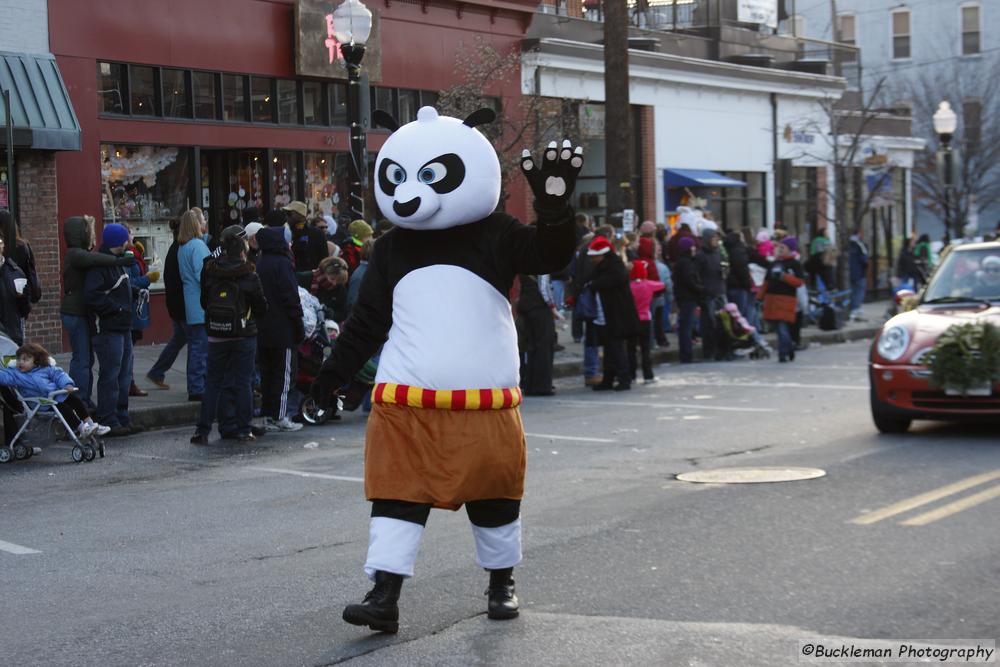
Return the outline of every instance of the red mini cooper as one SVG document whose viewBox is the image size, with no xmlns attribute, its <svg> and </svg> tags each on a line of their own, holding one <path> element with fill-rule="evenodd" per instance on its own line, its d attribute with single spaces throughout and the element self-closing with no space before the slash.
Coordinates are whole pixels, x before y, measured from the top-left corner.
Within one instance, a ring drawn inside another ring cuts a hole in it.
<svg viewBox="0 0 1000 667">
<path fill-rule="evenodd" d="M 1000 420 L 1000 385 L 982 387 L 962 394 L 930 384 L 931 371 L 926 364 L 926 357 L 942 333 L 955 323 L 989 322 L 1000 326 L 1000 242 L 959 245 L 947 254 L 917 299 L 915 307 L 892 318 L 885 324 L 873 343 L 870 354 L 870 398 L 873 420 L 879 431 L 885 433 L 903 433 L 915 419 L 945 420 L 990 419 Z"/>
</svg>

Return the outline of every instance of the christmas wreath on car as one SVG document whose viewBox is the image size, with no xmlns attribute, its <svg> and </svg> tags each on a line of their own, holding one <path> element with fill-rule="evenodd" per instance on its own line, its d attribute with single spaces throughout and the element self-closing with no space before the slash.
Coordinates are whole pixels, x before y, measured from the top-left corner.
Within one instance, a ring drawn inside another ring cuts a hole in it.
<svg viewBox="0 0 1000 667">
<path fill-rule="evenodd" d="M 988 388 L 1000 380 L 1000 328 L 988 323 L 967 323 L 952 325 L 940 336 L 928 356 L 928 365 L 932 373 L 931 383 L 935 386 L 958 392 L 964 395 L 974 390 Z"/>
</svg>

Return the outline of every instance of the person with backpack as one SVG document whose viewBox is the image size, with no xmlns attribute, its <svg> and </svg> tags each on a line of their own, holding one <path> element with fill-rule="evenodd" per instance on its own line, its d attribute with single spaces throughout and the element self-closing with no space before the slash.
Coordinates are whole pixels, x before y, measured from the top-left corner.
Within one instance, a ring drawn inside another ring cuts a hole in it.
<svg viewBox="0 0 1000 667">
<path fill-rule="evenodd" d="M 257 319 L 267 313 L 268 305 L 261 282 L 253 265 L 247 261 L 246 232 L 240 225 L 231 225 L 223 230 L 220 236 L 221 256 L 206 261 L 202 274 L 201 289 L 201 305 L 204 310 L 208 347 L 206 385 L 195 433 L 190 442 L 197 445 L 207 445 L 213 422 L 218 417 L 220 437 L 233 440 L 247 444 L 264 434 L 264 429 L 252 425 L 253 405 L 252 381 L 255 367 Z"/>
<path fill-rule="evenodd" d="M 295 375 L 296 349 L 305 338 L 302 307 L 298 292 L 298 286 L 290 248 L 281 227 L 269 227 L 259 231 L 256 237 L 262 254 L 256 268 L 270 309 L 257 320 L 262 402 L 261 414 L 265 417 L 265 428 L 269 431 L 299 431 L 303 426 L 288 419 L 288 396 Z"/>
</svg>

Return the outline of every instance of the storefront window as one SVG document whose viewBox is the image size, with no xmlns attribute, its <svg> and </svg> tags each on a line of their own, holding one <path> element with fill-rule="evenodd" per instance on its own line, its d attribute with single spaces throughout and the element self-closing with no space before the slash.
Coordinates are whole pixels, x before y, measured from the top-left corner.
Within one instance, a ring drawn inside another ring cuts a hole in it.
<svg viewBox="0 0 1000 667">
<path fill-rule="evenodd" d="M 217 75 L 209 72 L 193 72 L 192 77 L 194 101 L 194 112 L 195 118 L 207 120 L 218 120 L 217 105 L 217 92 L 216 85 Z"/>
<path fill-rule="evenodd" d="M 306 152 L 305 157 L 305 170 L 306 198 L 305 202 L 311 214 L 331 215 L 336 217 L 341 199 L 336 176 L 336 164 L 337 154 L 331 153 L 314 153 Z"/>
<path fill-rule="evenodd" d="M 134 65 L 129 67 L 130 75 L 131 114 L 136 115 L 146 115 L 151 116 L 156 115 L 154 68 Z"/>
<path fill-rule="evenodd" d="M 98 62 L 98 91 L 101 102 L 101 111 L 105 113 L 114 113 L 119 114 L 124 113 L 125 65 L 116 63 Z"/>
<path fill-rule="evenodd" d="M 255 122 L 274 122 L 275 118 L 274 111 L 274 104 L 272 94 L 273 79 L 258 77 L 251 77 L 251 92 L 252 120 Z"/>
<path fill-rule="evenodd" d="M 286 205 L 296 198 L 298 178 L 296 160 L 296 153 L 289 151 L 276 151 L 273 158 L 272 171 L 272 199 L 274 208 L 279 208 Z"/>
<path fill-rule="evenodd" d="M 11 195 L 10 182 L 8 175 L 6 164 L 0 165 L 0 209 L 11 209 Z"/>
<path fill-rule="evenodd" d="M 223 119 L 227 121 L 248 121 L 246 90 L 246 81 L 247 77 L 242 75 L 224 74 L 222 78 L 223 82 Z"/>
<path fill-rule="evenodd" d="M 346 84 L 342 83 L 333 83 L 328 86 L 329 94 L 330 124 L 334 126 L 347 126 Z"/>
<path fill-rule="evenodd" d="M 133 230 L 136 241 L 142 244 L 150 270 L 162 269 L 167 250 L 172 241 L 168 220 L 180 216 L 187 206 L 189 194 L 189 150 L 180 147 L 132 146 L 101 144 L 101 156 L 103 223 L 125 224 Z M 153 285 L 153 289 L 162 289 L 162 279 Z"/>
<path fill-rule="evenodd" d="M 398 116 L 393 99 L 393 88 L 372 87 L 372 112 L 379 108 L 394 117 Z"/>
<path fill-rule="evenodd" d="M 399 115 L 397 119 L 400 125 L 416 120 L 416 117 L 419 106 L 419 91 L 402 89 L 398 91 L 399 109 Z"/>
<path fill-rule="evenodd" d="M 439 97 L 438 93 L 433 91 L 421 91 L 420 96 L 420 106 L 429 106 L 436 107 Z"/>
<path fill-rule="evenodd" d="M 285 124 L 299 124 L 298 113 L 297 82 L 293 80 L 286 80 L 282 79 L 277 81 L 279 122 Z"/>
<path fill-rule="evenodd" d="M 305 125 L 318 126 L 324 125 L 324 108 L 323 83 L 312 81 L 306 81 L 302 83 L 303 93 L 303 118 Z"/>
<path fill-rule="evenodd" d="M 185 71 L 176 69 L 163 69 L 161 73 L 163 109 L 164 116 L 170 117 L 191 118 L 191 112 L 188 95 Z"/>
</svg>

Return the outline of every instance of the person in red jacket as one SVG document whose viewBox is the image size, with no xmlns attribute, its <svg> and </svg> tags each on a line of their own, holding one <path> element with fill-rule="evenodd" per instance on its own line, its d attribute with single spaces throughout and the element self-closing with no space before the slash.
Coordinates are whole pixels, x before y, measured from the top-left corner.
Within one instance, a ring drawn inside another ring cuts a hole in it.
<svg viewBox="0 0 1000 667">
<path fill-rule="evenodd" d="M 764 302 L 763 313 L 764 319 L 775 324 L 779 342 L 779 361 L 783 362 L 795 360 L 795 345 L 793 340 L 791 327 L 796 322 L 797 298 L 797 288 L 804 283 L 804 270 L 796 255 L 798 247 L 797 240 L 794 236 L 787 236 L 775 245 L 775 251 L 777 257 L 768 272 L 766 281 L 758 296 Z"/>
<path fill-rule="evenodd" d="M 649 384 L 656 381 L 652 371 L 651 352 L 652 331 L 651 327 L 652 311 L 651 305 L 655 295 L 663 292 L 665 288 L 664 283 L 657 280 L 651 280 L 647 278 L 647 264 L 637 259 L 633 264 L 630 274 L 630 287 L 639 320 L 639 334 L 629 339 L 628 344 L 629 365 L 632 379 L 637 379 L 637 361 L 636 352 L 637 342 L 641 353 L 641 359 L 644 383 Z"/>
</svg>

